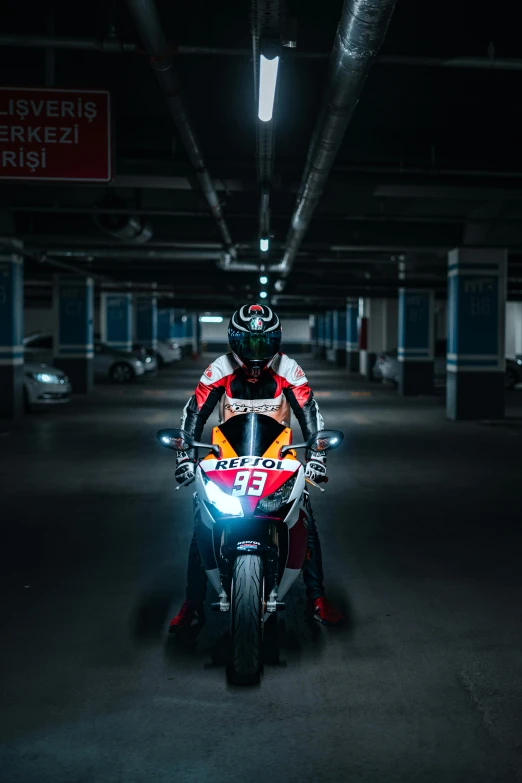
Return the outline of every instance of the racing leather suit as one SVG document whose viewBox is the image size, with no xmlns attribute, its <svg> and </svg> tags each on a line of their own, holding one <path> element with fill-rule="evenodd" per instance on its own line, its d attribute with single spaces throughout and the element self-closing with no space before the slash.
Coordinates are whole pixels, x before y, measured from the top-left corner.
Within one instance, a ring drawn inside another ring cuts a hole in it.
<svg viewBox="0 0 522 783">
<path fill-rule="evenodd" d="M 324 427 L 323 419 L 305 374 L 297 362 L 282 353 L 278 353 L 264 370 L 256 378 L 248 374 L 232 352 L 213 361 L 202 375 L 195 392 L 188 401 L 182 414 L 181 427 L 196 440 L 200 440 L 206 422 L 218 403 L 220 404 L 220 421 L 224 422 L 233 416 L 245 413 L 259 413 L 271 416 L 284 426 L 290 426 L 291 412 L 295 414 L 305 440 Z M 309 497 L 307 496 L 307 509 L 309 513 L 308 552 L 303 574 L 308 596 L 312 600 L 324 595 L 321 548 Z M 186 599 L 198 605 L 204 601 L 207 578 L 200 559 L 195 536 L 193 536 L 189 553 Z M 179 454 L 178 461 L 195 460 L 195 449 Z"/>
</svg>

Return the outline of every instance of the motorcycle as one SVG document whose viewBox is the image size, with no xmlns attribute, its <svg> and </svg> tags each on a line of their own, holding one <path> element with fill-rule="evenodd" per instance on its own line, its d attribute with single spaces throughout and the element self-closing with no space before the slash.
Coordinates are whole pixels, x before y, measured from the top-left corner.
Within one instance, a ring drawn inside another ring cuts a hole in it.
<svg viewBox="0 0 522 783">
<path fill-rule="evenodd" d="M 220 597 L 211 608 L 230 614 L 231 647 L 228 674 L 232 682 L 245 685 L 259 682 L 262 669 L 263 625 L 273 613 L 284 607 L 283 599 L 302 569 L 307 551 L 309 513 L 305 481 L 324 492 L 315 482 L 305 476 L 304 465 L 297 457 L 296 450 L 306 448 L 321 452 L 338 447 L 344 438 L 343 433 L 333 430 L 321 430 L 304 442 L 292 445 L 292 430 L 263 414 L 249 413 L 233 417 L 213 429 L 210 445 L 196 441 L 181 429 L 161 429 L 156 436 L 163 447 L 181 451 L 191 448 L 208 449 L 209 453 L 199 461 L 194 475 L 177 488 L 195 482 L 194 509 L 198 549 L 209 581 Z"/>
</svg>

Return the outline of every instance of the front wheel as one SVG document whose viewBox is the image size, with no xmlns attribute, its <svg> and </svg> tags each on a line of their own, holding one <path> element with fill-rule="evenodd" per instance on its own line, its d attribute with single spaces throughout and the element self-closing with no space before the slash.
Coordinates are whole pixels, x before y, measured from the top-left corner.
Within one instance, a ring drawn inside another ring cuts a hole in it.
<svg viewBox="0 0 522 783">
<path fill-rule="evenodd" d="M 250 685 L 259 683 L 262 668 L 263 578 L 262 560 L 257 554 L 240 555 L 235 560 L 232 580 L 231 621 L 231 655 L 229 667 L 229 679 L 234 683 L 240 685 Z"/>
<path fill-rule="evenodd" d="M 128 363 L 124 362 L 118 362 L 111 368 L 110 375 L 112 381 L 122 384 L 127 383 L 131 383 L 134 379 L 134 373 L 131 367 Z"/>
</svg>

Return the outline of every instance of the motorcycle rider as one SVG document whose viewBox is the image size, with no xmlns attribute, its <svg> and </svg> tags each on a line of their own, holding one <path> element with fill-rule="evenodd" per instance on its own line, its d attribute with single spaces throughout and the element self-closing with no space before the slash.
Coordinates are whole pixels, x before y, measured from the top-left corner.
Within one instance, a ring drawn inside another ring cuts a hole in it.
<svg viewBox="0 0 522 783">
<path fill-rule="evenodd" d="M 304 372 L 295 361 L 279 351 L 281 342 L 281 325 L 278 317 L 268 305 L 245 305 L 234 313 L 229 324 L 228 337 L 231 351 L 212 362 L 202 375 L 195 392 L 185 405 L 180 426 L 196 440 L 200 440 L 205 423 L 219 401 L 221 422 L 241 413 L 256 412 L 271 416 L 286 426 L 290 426 L 290 410 L 297 417 L 305 440 L 324 427 L 323 419 Z M 325 596 L 320 542 L 308 495 L 306 491 L 309 516 L 308 551 L 303 571 L 308 599 L 308 611 L 313 618 L 326 625 L 338 625 L 343 617 L 329 602 Z M 204 622 L 203 602 L 205 597 L 207 577 L 201 561 L 195 535 L 190 544 L 188 563 L 186 599 L 177 615 L 171 620 L 169 633 L 196 627 Z M 184 452 L 178 452 L 175 476 L 179 484 L 187 481 L 195 475 L 196 455 L 194 448 Z M 326 480 L 326 457 L 320 452 L 308 451 L 305 476 L 318 483 Z"/>
</svg>

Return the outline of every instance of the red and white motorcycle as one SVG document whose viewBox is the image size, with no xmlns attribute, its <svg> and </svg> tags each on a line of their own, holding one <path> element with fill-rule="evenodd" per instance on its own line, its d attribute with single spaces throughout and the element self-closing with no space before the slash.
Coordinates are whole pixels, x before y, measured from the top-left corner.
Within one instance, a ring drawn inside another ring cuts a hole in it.
<svg viewBox="0 0 522 783">
<path fill-rule="evenodd" d="M 196 526 L 198 549 L 209 580 L 220 598 L 212 607 L 230 613 L 231 647 L 228 677 L 237 684 L 252 684 L 259 681 L 262 668 L 263 623 L 279 608 L 283 608 L 282 600 L 300 572 L 306 556 L 308 536 L 308 514 L 306 508 L 305 481 L 324 491 L 305 476 L 304 467 L 295 450 L 308 447 L 315 451 L 324 451 L 341 445 L 343 433 L 332 430 L 321 430 L 304 443 L 292 444 L 292 431 L 269 416 L 250 413 L 233 417 L 213 430 L 211 444 L 198 443 L 180 429 L 164 429 L 156 433 L 160 443 L 167 448 L 184 451 L 191 447 L 209 449 L 209 453 L 198 464 L 194 477 L 184 484 L 195 482 L 195 513 L 202 523 Z"/>
</svg>

